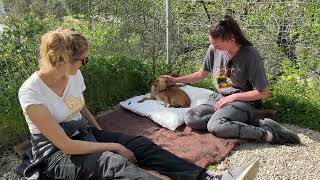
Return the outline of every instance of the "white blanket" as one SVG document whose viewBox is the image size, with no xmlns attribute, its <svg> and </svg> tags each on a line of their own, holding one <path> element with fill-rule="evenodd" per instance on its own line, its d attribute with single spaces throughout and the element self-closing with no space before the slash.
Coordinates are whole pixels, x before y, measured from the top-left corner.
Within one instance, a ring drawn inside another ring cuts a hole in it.
<svg viewBox="0 0 320 180">
<path fill-rule="evenodd" d="M 186 112 L 191 108 L 181 108 L 165 107 L 162 101 L 151 100 L 147 100 L 139 104 L 138 101 L 145 97 L 149 97 L 149 93 L 147 94 L 133 97 L 125 101 L 119 102 L 122 107 L 140 115 L 148 117 L 156 123 L 164 127 L 173 131 L 178 127 L 184 123 Z M 187 85 L 180 88 L 187 93 L 190 98 L 191 102 L 191 107 L 204 103 L 209 99 L 209 95 L 213 93 L 212 91 L 207 89 L 194 87 Z"/>
</svg>

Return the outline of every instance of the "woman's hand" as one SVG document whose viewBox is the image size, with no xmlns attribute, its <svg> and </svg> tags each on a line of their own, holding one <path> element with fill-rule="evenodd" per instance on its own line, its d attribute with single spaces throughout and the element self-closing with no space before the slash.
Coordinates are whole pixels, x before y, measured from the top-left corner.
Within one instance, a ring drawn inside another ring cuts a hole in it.
<svg viewBox="0 0 320 180">
<path fill-rule="evenodd" d="M 169 75 L 161 75 L 161 77 L 163 77 L 173 83 L 177 83 L 177 80 L 175 79 L 178 79 Z"/>
<path fill-rule="evenodd" d="M 116 153 L 122 156 L 127 158 L 129 162 L 130 161 L 132 163 L 136 163 L 137 161 L 135 156 L 133 152 L 122 145 L 120 144 L 116 145 L 118 146 L 115 151 L 115 153 Z"/>
<path fill-rule="evenodd" d="M 226 104 L 229 103 L 236 101 L 236 97 L 235 94 L 233 94 L 222 98 L 216 103 L 215 103 L 214 108 L 215 112 L 217 110 Z"/>
</svg>

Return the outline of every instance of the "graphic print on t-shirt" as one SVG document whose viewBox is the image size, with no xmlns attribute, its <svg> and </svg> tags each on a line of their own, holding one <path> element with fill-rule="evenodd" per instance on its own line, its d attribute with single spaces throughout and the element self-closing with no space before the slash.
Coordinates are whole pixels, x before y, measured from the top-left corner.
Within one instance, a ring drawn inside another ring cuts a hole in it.
<svg viewBox="0 0 320 180">
<path fill-rule="evenodd" d="M 77 114 L 82 108 L 84 104 L 84 98 L 81 96 L 77 97 L 73 96 L 68 96 L 64 98 L 64 102 L 68 108 L 69 110 L 69 116 L 70 118 Z"/>
<path fill-rule="evenodd" d="M 216 82 L 219 89 L 227 88 L 231 86 L 232 86 L 232 82 L 230 78 L 231 70 L 225 67 L 219 67 L 221 68 L 217 68 L 215 73 L 215 77 L 217 81 L 218 82 Z"/>
</svg>

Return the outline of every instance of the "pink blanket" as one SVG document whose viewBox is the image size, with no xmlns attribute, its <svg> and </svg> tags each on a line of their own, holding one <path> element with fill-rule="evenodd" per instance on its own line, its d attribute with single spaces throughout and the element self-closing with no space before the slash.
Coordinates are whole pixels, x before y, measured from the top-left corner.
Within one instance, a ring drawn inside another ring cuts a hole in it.
<svg viewBox="0 0 320 180">
<path fill-rule="evenodd" d="M 98 116 L 98 121 L 102 128 L 112 131 L 116 131 L 128 134 L 145 136 L 153 140 L 156 144 L 180 157 L 193 162 L 201 167 L 205 167 L 209 164 L 217 163 L 225 159 L 225 158 L 235 147 L 240 141 L 236 139 L 222 139 L 216 137 L 210 133 L 201 131 L 197 131 L 183 125 L 175 130 L 174 132 L 161 127 L 145 117 L 133 113 L 124 109 L 120 108 L 114 111 L 107 112 Z"/>
</svg>

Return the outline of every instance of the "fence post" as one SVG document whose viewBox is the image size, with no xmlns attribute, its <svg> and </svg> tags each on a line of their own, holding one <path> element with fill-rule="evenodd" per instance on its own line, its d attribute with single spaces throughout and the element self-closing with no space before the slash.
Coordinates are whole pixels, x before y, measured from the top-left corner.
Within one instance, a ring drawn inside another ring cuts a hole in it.
<svg viewBox="0 0 320 180">
<path fill-rule="evenodd" d="M 89 30 L 92 30 L 93 22 L 93 16 L 92 18 L 93 15 L 92 10 L 93 12 L 92 4 L 92 0 L 89 0 L 87 6 L 88 6 L 87 9 L 88 12 L 87 13 L 88 18 L 89 22 Z"/>
<path fill-rule="evenodd" d="M 152 47 L 152 67 L 153 69 L 152 74 L 153 72 L 152 77 L 155 77 L 156 63 L 156 45 L 154 41 L 153 40 Z M 151 26 L 153 27 L 152 29 L 153 39 L 157 38 L 155 36 L 155 20 L 153 17 L 152 22 L 153 25 Z M 154 13 L 154 17 L 156 17 L 156 13 Z"/>
<path fill-rule="evenodd" d="M 166 64 L 169 71 L 171 70 L 171 0 L 166 0 Z"/>
</svg>

